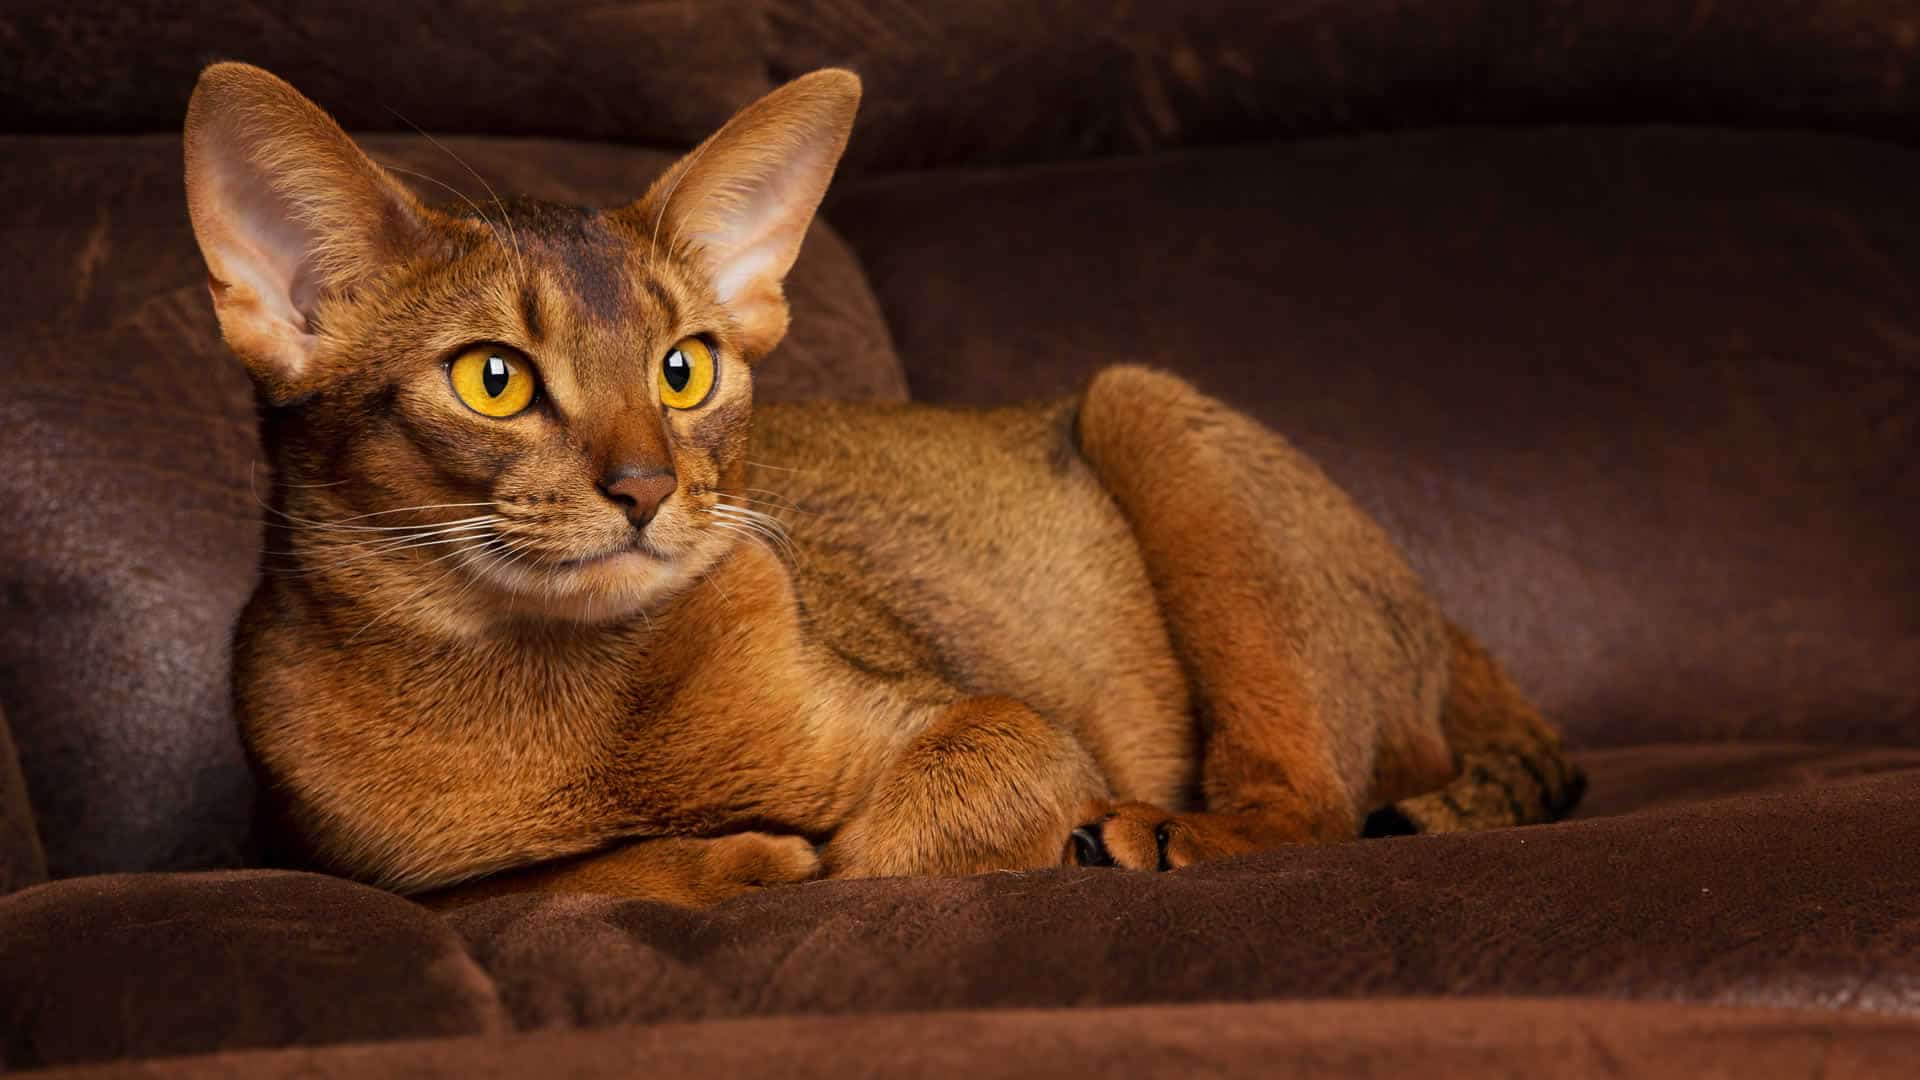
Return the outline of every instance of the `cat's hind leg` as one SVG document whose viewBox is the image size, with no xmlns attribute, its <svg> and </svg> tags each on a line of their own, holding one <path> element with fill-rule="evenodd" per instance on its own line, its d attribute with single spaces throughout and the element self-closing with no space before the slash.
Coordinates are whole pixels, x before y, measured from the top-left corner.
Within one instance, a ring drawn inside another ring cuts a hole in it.
<svg viewBox="0 0 1920 1080">
<path fill-rule="evenodd" d="M 1163 869 L 1281 844 L 1353 839 L 1383 785 L 1401 796 L 1440 786 L 1453 774 L 1453 758 L 1438 724 L 1448 658 L 1445 625 L 1390 541 L 1320 470 L 1276 434 L 1169 375 L 1139 368 L 1114 368 L 1097 376 L 1082 400 L 1076 429 L 1081 451 L 1130 522 L 1177 654 L 1193 688 L 1203 739 L 1203 811 L 1183 814 L 1140 803 L 1096 807 L 1066 846 L 1068 861 Z"/>
<path fill-rule="evenodd" d="M 1450 653 L 1448 687 L 1441 724 L 1457 759 L 1456 774 L 1445 786 L 1392 801 L 1369 814 L 1362 832 L 1373 837 L 1517 826 L 1554 821 L 1569 814 L 1585 791 L 1585 775 L 1565 753 L 1560 735 L 1514 685 L 1491 656 L 1466 632 L 1449 624 Z"/>
</svg>

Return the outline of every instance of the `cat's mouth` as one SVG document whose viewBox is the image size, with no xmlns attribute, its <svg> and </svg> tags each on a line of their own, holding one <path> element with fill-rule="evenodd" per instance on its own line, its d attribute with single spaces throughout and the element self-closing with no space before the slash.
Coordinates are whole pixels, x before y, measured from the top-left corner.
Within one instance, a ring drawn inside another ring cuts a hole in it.
<svg viewBox="0 0 1920 1080">
<path fill-rule="evenodd" d="M 647 562 L 662 563 L 669 561 L 668 556 L 656 549 L 641 536 L 625 543 L 591 555 L 554 561 L 547 564 L 550 569 L 558 571 L 581 570 L 610 564 L 631 555 Z"/>
<path fill-rule="evenodd" d="M 516 612 L 583 621 L 598 621 L 623 617 L 650 607 L 687 583 L 698 571 L 698 561 L 668 551 L 643 536 L 638 535 L 589 555 L 562 558 L 551 557 L 483 567 L 481 572 L 501 588 L 501 598 Z"/>
</svg>

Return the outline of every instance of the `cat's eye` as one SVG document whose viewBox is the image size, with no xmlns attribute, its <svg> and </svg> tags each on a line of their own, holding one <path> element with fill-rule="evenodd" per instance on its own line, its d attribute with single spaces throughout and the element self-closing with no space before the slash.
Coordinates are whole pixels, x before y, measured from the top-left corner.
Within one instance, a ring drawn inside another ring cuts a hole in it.
<svg viewBox="0 0 1920 1080">
<path fill-rule="evenodd" d="M 660 371 L 661 402 L 674 409 L 692 409 L 704 403 L 715 381 L 715 359 L 709 346 L 698 337 L 689 337 L 676 344 L 663 358 Z"/>
<path fill-rule="evenodd" d="M 495 418 L 511 417 L 525 410 L 533 399 L 537 383 L 531 364 L 524 355 L 515 350 L 501 346 L 477 346 L 466 349 L 453 360 L 448 369 L 449 379 L 456 394 L 465 405 L 477 412 Z"/>
</svg>

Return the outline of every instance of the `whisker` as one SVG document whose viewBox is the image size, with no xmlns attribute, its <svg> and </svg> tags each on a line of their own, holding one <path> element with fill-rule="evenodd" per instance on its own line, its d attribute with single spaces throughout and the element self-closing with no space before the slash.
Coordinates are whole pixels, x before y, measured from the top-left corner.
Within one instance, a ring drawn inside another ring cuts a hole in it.
<svg viewBox="0 0 1920 1080">
<path fill-rule="evenodd" d="M 473 199 L 464 192 L 431 175 L 396 165 L 388 161 L 381 161 L 382 167 L 390 171 L 413 177 L 436 185 L 464 201 L 493 233 L 497 242 L 504 248 L 510 248 L 509 240 L 501 233 L 500 228 L 480 207 Z"/>
<path fill-rule="evenodd" d="M 389 106 L 391 112 L 457 163 L 485 188 L 492 198 L 513 241 L 512 247 L 515 257 L 517 274 L 522 281 L 526 279 L 524 259 L 510 215 L 498 194 L 486 180 L 466 162 L 432 135 Z"/>
<path fill-rule="evenodd" d="M 304 518 L 281 511 L 275 511 L 288 522 L 277 527 L 298 531 L 338 532 L 347 533 L 407 533 L 436 528 L 468 526 L 478 523 L 490 523 L 501 519 L 496 515 L 477 515 L 445 522 L 400 526 L 351 525 L 335 522 Z"/>
<path fill-rule="evenodd" d="M 496 540 L 488 539 L 438 557 L 425 564 L 428 568 L 437 568 L 435 576 L 430 577 L 423 585 L 411 592 L 399 602 L 383 610 L 346 640 L 344 646 L 349 646 L 370 628 L 388 615 L 403 608 L 429 589 L 439 585 L 453 568 L 438 566 L 449 559 L 482 551 Z"/>
<path fill-rule="evenodd" d="M 321 483 L 295 483 L 284 481 L 278 482 L 277 486 L 292 489 L 314 489 L 338 486 L 351 482 L 347 479 L 343 479 Z M 249 465 L 251 469 L 257 470 L 261 463 L 257 459 Z"/>
<path fill-rule="evenodd" d="M 494 505 L 489 501 L 426 504 L 375 511 L 341 519 L 336 523 L 353 521 L 365 518 L 412 511 L 440 509 L 463 508 Z"/>
<path fill-rule="evenodd" d="M 807 473 L 813 470 L 782 466 L 749 460 L 747 464 L 752 467 L 794 473 Z"/>
<path fill-rule="evenodd" d="M 502 555 L 513 554 L 514 558 L 501 565 L 500 569 L 504 569 L 535 543 L 531 537 L 517 541 L 507 542 L 496 540 L 493 545 L 484 548 L 475 561 L 481 562 L 490 557 L 496 558 Z M 480 582 L 480 574 L 469 575 L 469 581 L 455 594 L 449 603 L 456 603 L 460 600 Z M 506 582 L 510 590 L 518 595 L 518 588 L 510 580 Z M 463 563 L 462 569 L 473 564 Z"/>
<path fill-rule="evenodd" d="M 752 529 L 721 522 L 716 522 L 715 527 L 743 537 L 753 543 L 757 544 L 778 560 L 785 561 L 779 552 L 765 539 L 764 534 Z"/>
<path fill-rule="evenodd" d="M 447 536 L 451 539 L 466 539 L 485 531 L 489 526 L 485 522 L 434 530 L 422 530 L 398 536 L 380 537 L 349 541 L 326 535 L 309 550 L 287 550 L 263 549 L 263 554 L 292 558 L 328 552 L 349 551 L 371 555 L 384 553 L 435 536 Z"/>
<path fill-rule="evenodd" d="M 338 569 L 371 559 L 413 549 L 478 540 L 491 540 L 496 538 L 474 533 L 463 534 L 408 542 L 395 542 L 385 546 L 359 552 L 344 558 L 309 566 L 297 571 L 278 571 L 285 576 L 299 576 Z M 279 556 L 293 556 L 297 553 L 269 552 Z"/>
<path fill-rule="evenodd" d="M 799 560 L 797 552 L 782 523 L 768 515 L 756 511 L 716 503 L 709 511 L 727 521 L 751 529 L 764 535 L 786 555 L 786 561 L 797 564 Z"/>
<path fill-rule="evenodd" d="M 726 498 L 735 499 L 761 506 L 769 506 L 778 510 L 810 515 L 814 513 L 790 503 L 763 499 L 758 499 L 732 492 L 723 493 Z"/>
<path fill-rule="evenodd" d="M 710 509 L 717 512 L 730 512 L 735 515 L 759 521 L 785 533 L 785 524 L 776 517 L 765 512 L 748 507 L 717 500 Z"/>
</svg>

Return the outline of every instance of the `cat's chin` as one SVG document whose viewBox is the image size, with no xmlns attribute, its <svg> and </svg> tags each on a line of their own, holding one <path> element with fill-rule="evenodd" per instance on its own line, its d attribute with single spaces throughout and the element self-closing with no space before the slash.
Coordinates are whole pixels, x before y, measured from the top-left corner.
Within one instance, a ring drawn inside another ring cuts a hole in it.
<svg viewBox="0 0 1920 1080">
<path fill-rule="evenodd" d="M 684 559 L 675 559 L 634 548 L 589 558 L 531 567 L 517 566 L 490 569 L 485 575 L 512 616 L 601 623 L 632 617 L 660 605 L 697 579 L 700 567 Z"/>
</svg>

